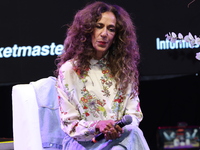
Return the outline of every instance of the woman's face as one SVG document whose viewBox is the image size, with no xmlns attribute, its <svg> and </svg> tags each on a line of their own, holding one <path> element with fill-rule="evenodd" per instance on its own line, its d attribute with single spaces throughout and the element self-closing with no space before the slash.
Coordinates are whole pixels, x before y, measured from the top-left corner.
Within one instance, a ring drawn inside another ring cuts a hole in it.
<svg viewBox="0 0 200 150">
<path fill-rule="evenodd" d="M 96 51 L 97 51 L 96 54 L 97 59 L 101 59 L 106 53 L 110 46 L 112 45 L 116 30 L 116 19 L 115 15 L 111 12 L 103 12 L 102 15 L 101 19 L 97 21 L 96 26 L 92 35 L 92 44 Z"/>
</svg>

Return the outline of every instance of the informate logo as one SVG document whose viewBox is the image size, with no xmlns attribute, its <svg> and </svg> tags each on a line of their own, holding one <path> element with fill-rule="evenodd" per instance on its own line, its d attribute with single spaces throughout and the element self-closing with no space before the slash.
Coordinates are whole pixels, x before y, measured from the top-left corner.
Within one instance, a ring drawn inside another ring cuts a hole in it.
<svg viewBox="0 0 200 150">
<path fill-rule="evenodd" d="M 195 45 L 194 47 L 190 47 L 192 46 L 187 42 L 178 40 L 177 39 L 175 43 L 173 43 L 166 39 L 167 40 L 160 40 L 160 38 L 156 38 L 156 49 L 159 50 L 166 50 L 181 49 L 195 48 L 199 48 L 199 45 Z"/>
</svg>

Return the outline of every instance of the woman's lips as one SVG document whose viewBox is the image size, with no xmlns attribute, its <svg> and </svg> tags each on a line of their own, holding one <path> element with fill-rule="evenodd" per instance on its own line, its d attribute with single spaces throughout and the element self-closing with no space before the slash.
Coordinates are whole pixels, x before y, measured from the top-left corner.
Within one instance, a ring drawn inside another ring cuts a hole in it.
<svg viewBox="0 0 200 150">
<path fill-rule="evenodd" d="M 98 41 L 98 44 L 104 46 L 108 43 L 104 41 Z"/>
</svg>

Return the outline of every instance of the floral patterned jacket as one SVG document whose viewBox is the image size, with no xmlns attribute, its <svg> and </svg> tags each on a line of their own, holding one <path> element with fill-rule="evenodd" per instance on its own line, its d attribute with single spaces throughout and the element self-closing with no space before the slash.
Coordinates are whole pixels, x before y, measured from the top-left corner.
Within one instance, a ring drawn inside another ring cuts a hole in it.
<svg viewBox="0 0 200 150">
<path fill-rule="evenodd" d="M 110 119 L 115 120 L 119 120 L 125 115 L 132 115 L 132 125 L 138 126 L 143 117 L 140 107 L 138 95 L 134 97 L 130 96 L 131 90 L 130 85 L 126 94 L 122 94 L 121 90 L 115 88 L 115 82 L 111 74 L 105 57 L 100 60 L 91 59 L 90 63 L 90 67 L 88 70 L 87 75 L 81 76 L 79 70 L 76 69 L 73 64 L 73 60 L 69 60 L 62 65 L 60 69 L 59 74 L 57 81 L 57 89 L 59 97 L 59 109 L 61 121 L 61 126 L 64 132 L 73 138 L 79 141 L 88 141 L 92 139 L 96 133 L 95 132 L 95 126 L 99 120 L 108 120 Z"/>
</svg>

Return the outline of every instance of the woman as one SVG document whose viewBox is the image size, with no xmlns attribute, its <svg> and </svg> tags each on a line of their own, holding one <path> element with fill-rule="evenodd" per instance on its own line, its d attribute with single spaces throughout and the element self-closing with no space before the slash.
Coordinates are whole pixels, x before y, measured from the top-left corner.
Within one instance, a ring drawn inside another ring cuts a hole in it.
<svg viewBox="0 0 200 150">
<path fill-rule="evenodd" d="M 131 149 L 145 150 L 149 149 L 140 129 L 138 127 L 140 121 L 142 120 L 143 116 L 140 108 L 138 94 L 138 77 L 139 75 L 137 67 L 139 60 L 139 51 L 136 37 L 135 28 L 128 13 L 121 7 L 114 5 L 110 5 L 103 2 L 94 2 L 76 13 L 72 24 L 67 31 L 67 36 L 64 43 L 64 51 L 62 55 L 58 57 L 57 73 L 58 75 L 57 88 L 59 96 L 59 101 L 61 122 L 63 131 L 66 133 L 66 137 L 63 141 L 63 150 L 70 149 L 87 149 L 91 150 L 98 149 Z M 122 119 L 124 115 L 130 115 L 132 119 L 132 123 L 122 128 L 118 125 L 115 125 L 116 122 Z M 99 132 L 105 137 L 94 144 L 91 141 Z"/>
</svg>

